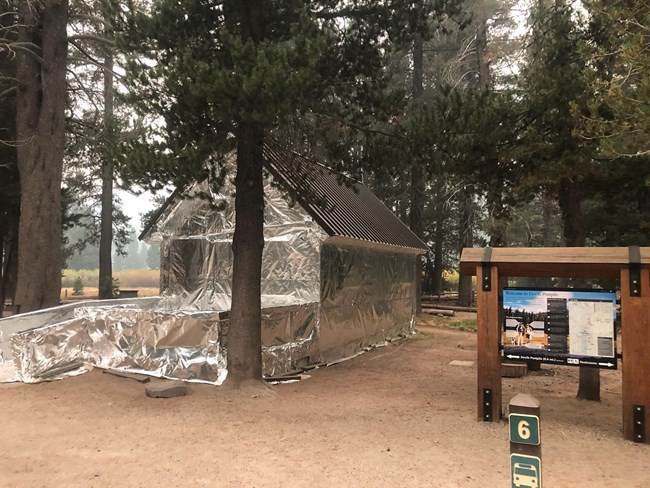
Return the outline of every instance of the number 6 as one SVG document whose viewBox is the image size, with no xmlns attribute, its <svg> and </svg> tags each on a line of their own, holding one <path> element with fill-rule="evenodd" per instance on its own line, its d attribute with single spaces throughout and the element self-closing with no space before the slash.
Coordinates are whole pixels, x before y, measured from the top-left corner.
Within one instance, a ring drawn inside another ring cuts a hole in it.
<svg viewBox="0 0 650 488">
<path fill-rule="evenodd" d="M 531 434 L 529 428 L 530 426 L 528 421 L 523 420 L 518 423 L 518 434 L 521 439 L 529 439 Z"/>
</svg>

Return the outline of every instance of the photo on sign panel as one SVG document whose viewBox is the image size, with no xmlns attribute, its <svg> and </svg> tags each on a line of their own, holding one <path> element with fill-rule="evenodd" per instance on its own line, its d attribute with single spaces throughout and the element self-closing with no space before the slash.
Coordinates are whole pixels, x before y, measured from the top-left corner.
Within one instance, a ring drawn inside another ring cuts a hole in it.
<svg viewBox="0 0 650 488">
<path fill-rule="evenodd" d="M 616 312 L 616 293 L 610 290 L 573 290 L 506 288 L 503 292 L 503 311 L 504 319 L 501 344 L 506 358 L 512 360 L 521 360 L 560 364 L 616 369 L 617 365 L 616 358 L 615 324 Z"/>
</svg>

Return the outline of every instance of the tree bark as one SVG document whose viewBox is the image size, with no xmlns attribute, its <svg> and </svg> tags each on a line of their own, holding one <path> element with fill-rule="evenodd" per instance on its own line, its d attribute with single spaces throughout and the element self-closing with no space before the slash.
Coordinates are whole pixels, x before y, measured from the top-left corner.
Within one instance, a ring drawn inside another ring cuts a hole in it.
<svg viewBox="0 0 650 488">
<path fill-rule="evenodd" d="M 433 284 L 433 293 L 439 295 L 443 294 L 443 256 L 444 234 L 444 210 L 440 204 L 437 213 L 436 226 L 434 244 Z"/>
<path fill-rule="evenodd" d="M 17 154 L 21 191 L 21 217 L 19 226 L 17 287 L 14 313 L 26 312 L 58 304 L 61 284 L 61 186 L 65 136 L 65 81 L 67 54 L 66 30 L 68 5 L 67 0 L 52 0 L 44 4 L 30 1 L 18 2 L 19 41 L 39 46 L 40 50 L 27 52 L 21 49 L 16 52 L 16 76 L 19 81 L 17 96 L 16 128 L 18 143 Z"/>
<path fill-rule="evenodd" d="M 494 247 L 507 247 L 507 210 L 502 199 L 502 191 L 495 180 L 487 193 L 486 198 L 488 209 L 488 215 L 490 220 L 489 229 L 489 246 Z"/>
<path fill-rule="evenodd" d="M 434 294 L 442 294 L 443 290 L 443 258 L 444 236 L 444 223 L 446 219 L 444 188 L 444 181 L 441 177 L 437 177 L 434 183 L 435 200 L 436 204 L 435 213 L 434 254 L 432 284 Z"/>
<path fill-rule="evenodd" d="M 554 203 L 548 195 L 545 192 L 541 197 L 542 201 L 543 211 L 543 221 L 542 230 L 543 234 L 542 238 L 543 246 L 546 247 L 550 247 L 557 244 L 552 233 L 551 221 L 553 214 L 554 209 L 553 204 Z"/>
<path fill-rule="evenodd" d="M 581 185 L 578 177 L 567 176 L 560 179 L 559 196 L 559 204 L 561 211 L 564 227 L 564 231 L 565 243 L 567 247 L 583 247 L 585 244 L 585 234 L 584 230 L 581 205 L 582 197 Z M 594 368 L 580 367 L 579 382 L 579 386 L 576 398 L 585 400 L 596 401 L 600 401 L 600 369 Z"/>
<path fill-rule="evenodd" d="M 262 380 L 261 343 L 261 271 L 264 242 L 263 230 L 264 218 L 262 155 L 264 132 L 262 127 L 254 123 L 240 123 L 238 133 L 236 191 L 235 207 L 236 217 L 233 245 L 234 260 L 233 264 L 232 305 L 227 343 L 228 365 L 228 382 L 236 386 L 246 380 Z"/>
<path fill-rule="evenodd" d="M 18 221 L 16 221 L 14 226 L 2 238 L 0 243 L 3 247 L 2 271 L 2 279 L 0 285 L 0 307 L 4 307 L 5 301 L 10 298 L 13 304 L 15 300 L 15 290 L 17 270 L 17 247 Z"/>
<path fill-rule="evenodd" d="M 565 243 L 567 247 L 583 247 L 585 244 L 585 235 L 583 223 L 582 208 L 581 210 L 582 195 L 580 182 L 577 177 L 567 176 L 560 179 L 559 194 L 558 202 L 560 207 L 564 230 Z"/>
<path fill-rule="evenodd" d="M 420 162 L 412 161 L 411 172 L 409 226 L 412 232 L 420 238 L 423 239 L 423 231 L 422 218 L 424 207 L 424 195 L 425 191 L 424 170 Z M 414 101 L 420 99 L 423 92 L 423 41 L 420 34 L 416 34 L 413 43 L 413 85 L 412 92 Z M 421 258 L 416 258 L 416 313 L 421 313 L 422 307 L 421 296 L 422 298 L 422 269 Z"/>
<path fill-rule="evenodd" d="M 471 191 L 465 186 L 459 195 L 460 211 L 459 234 L 460 253 L 466 247 L 473 247 L 474 243 L 473 236 L 473 201 Z M 469 307 L 472 303 L 472 277 L 468 275 L 462 275 L 459 277 L 458 294 L 458 299 L 457 304 L 460 306 Z"/>
<path fill-rule="evenodd" d="M 483 89 L 488 89 L 491 85 L 491 81 L 489 63 L 489 55 L 487 49 L 487 38 L 488 28 L 486 19 L 480 19 L 478 22 L 476 35 L 478 71 L 479 77 L 479 87 Z"/>
<path fill-rule="evenodd" d="M 102 162 L 102 172 L 101 221 L 99 255 L 99 299 L 113 299 L 112 255 L 113 228 L 113 191 L 114 169 L 113 163 L 107 150 L 105 149 Z M 106 147 L 110 146 L 112 138 L 113 98 L 113 56 L 110 52 L 105 56 L 104 71 L 104 134 Z"/>
</svg>

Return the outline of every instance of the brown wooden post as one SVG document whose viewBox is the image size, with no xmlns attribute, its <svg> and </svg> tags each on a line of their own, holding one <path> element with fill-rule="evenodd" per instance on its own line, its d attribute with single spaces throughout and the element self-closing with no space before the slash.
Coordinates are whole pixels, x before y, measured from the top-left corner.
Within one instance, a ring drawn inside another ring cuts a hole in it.
<svg viewBox="0 0 650 488">
<path fill-rule="evenodd" d="M 650 270 L 646 268 L 637 269 L 640 280 L 636 284 L 640 287 L 637 296 L 633 296 L 634 283 L 631 283 L 630 274 L 631 266 L 621 269 L 621 320 L 622 334 L 623 428 L 624 438 L 638 442 L 646 442 L 650 441 L 650 365 Z"/>
<path fill-rule="evenodd" d="M 497 266 L 483 265 L 477 267 L 477 283 L 476 287 L 477 303 L 477 328 L 478 356 L 477 361 L 478 421 L 497 421 L 501 419 L 502 397 L 500 343 L 499 304 L 499 275 Z M 489 277 L 489 291 L 485 286 L 485 277 Z"/>
</svg>

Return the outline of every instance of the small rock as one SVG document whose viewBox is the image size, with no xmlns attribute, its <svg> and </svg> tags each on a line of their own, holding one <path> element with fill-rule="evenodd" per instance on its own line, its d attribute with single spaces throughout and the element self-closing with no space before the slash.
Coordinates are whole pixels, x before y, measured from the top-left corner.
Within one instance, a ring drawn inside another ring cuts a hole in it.
<svg viewBox="0 0 650 488">
<path fill-rule="evenodd" d="M 170 398 L 180 396 L 185 396 L 187 393 L 187 386 L 183 381 L 177 380 L 172 381 L 164 380 L 150 381 L 145 387 L 145 392 L 148 397 L 157 398 Z"/>
</svg>

